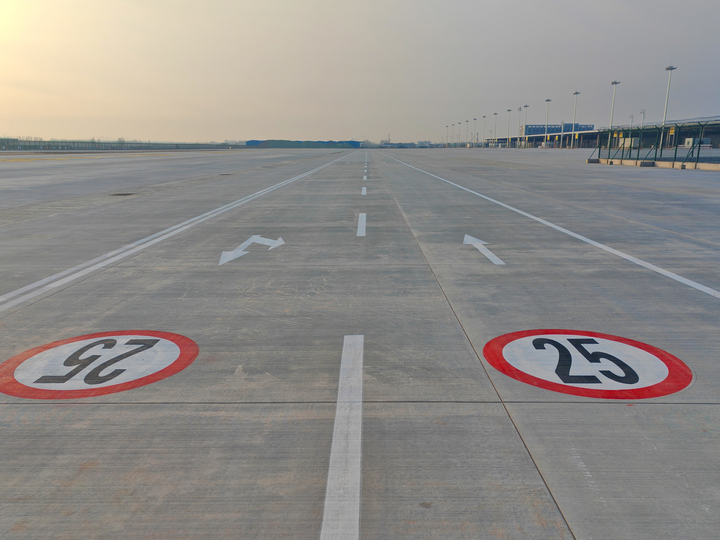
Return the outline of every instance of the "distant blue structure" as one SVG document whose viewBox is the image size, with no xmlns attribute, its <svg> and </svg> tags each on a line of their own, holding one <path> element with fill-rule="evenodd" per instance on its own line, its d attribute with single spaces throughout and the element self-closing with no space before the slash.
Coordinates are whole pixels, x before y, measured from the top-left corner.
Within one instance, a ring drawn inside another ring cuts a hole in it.
<svg viewBox="0 0 720 540">
<path fill-rule="evenodd" d="M 575 124 L 575 130 L 572 123 L 566 123 L 568 124 L 550 125 L 547 126 L 547 134 L 553 134 L 568 133 L 594 130 L 594 125 L 588 124 Z M 540 125 L 529 125 L 523 126 L 523 128 L 521 136 L 530 135 L 545 135 L 545 124 Z"/>
</svg>

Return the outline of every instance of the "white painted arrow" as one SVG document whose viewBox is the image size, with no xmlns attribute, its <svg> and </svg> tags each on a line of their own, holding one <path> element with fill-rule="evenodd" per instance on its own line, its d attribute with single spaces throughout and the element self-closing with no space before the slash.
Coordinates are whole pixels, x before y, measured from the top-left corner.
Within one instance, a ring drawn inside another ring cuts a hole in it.
<svg viewBox="0 0 720 540">
<path fill-rule="evenodd" d="M 269 251 L 285 243 L 283 239 L 280 237 L 276 240 L 264 238 L 258 235 L 254 235 L 232 251 L 224 251 L 222 252 L 218 266 L 222 265 L 228 262 L 238 258 L 248 253 L 245 249 L 254 243 L 257 243 L 269 246 Z"/>
<path fill-rule="evenodd" d="M 485 246 L 486 242 L 466 234 L 464 237 L 463 244 L 469 244 L 475 247 L 484 255 L 491 261 L 496 265 L 505 265 L 505 263 L 488 249 Z"/>
</svg>

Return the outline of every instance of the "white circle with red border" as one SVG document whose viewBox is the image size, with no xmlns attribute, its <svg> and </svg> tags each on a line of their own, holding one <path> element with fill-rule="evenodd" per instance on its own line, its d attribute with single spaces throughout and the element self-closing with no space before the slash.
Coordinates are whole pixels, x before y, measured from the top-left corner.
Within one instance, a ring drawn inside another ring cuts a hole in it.
<svg viewBox="0 0 720 540">
<path fill-rule="evenodd" d="M 186 368 L 195 360 L 199 351 L 197 344 L 187 337 L 166 332 L 139 330 L 95 333 L 70 338 L 37 347 L 11 358 L 0 365 L 0 392 L 17 397 L 35 399 L 67 399 L 91 397 L 124 391 L 150 384 L 171 376 Z"/>
<path fill-rule="evenodd" d="M 531 385 L 558 392 L 586 397 L 610 399 L 643 399 L 663 396 L 675 393 L 687 387 L 692 381 L 692 372 L 686 364 L 674 356 L 656 347 L 626 338 L 593 332 L 557 329 L 551 330 L 542 329 L 516 332 L 497 337 L 487 343 L 483 350 L 484 356 L 492 366 L 508 376 Z"/>
</svg>

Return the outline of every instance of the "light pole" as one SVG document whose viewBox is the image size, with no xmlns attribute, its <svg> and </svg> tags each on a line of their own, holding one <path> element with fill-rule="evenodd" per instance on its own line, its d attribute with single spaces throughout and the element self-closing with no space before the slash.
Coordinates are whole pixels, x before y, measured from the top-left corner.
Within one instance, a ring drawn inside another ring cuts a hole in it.
<svg viewBox="0 0 720 540">
<path fill-rule="evenodd" d="M 581 93 L 578 91 L 576 91 L 572 93 L 575 97 L 574 105 L 573 122 L 572 130 L 571 149 L 574 148 L 575 132 L 576 120 L 577 98 L 577 96 Z"/>
<path fill-rule="evenodd" d="M 497 117 L 498 113 L 496 112 L 494 113 L 495 119 L 494 132 L 495 136 L 494 141 L 494 147 L 497 147 Z"/>
<path fill-rule="evenodd" d="M 482 116 L 483 120 L 483 137 L 482 146 L 484 149 L 484 145 L 486 130 L 486 116 L 484 115 Z"/>
<path fill-rule="evenodd" d="M 553 100 L 549 99 L 546 99 L 547 106 L 546 113 L 545 137 L 545 145 L 544 143 L 545 148 L 547 148 L 548 142 L 548 132 L 549 112 L 549 108 L 550 102 Z"/>
<path fill-rule="evenodd" d="M 466 148 L 470 147 L 469 146 L 469 120 L 466 120 Z"/>
<path fill-rule="evenodd" d="M 518 130 L 517 143 L 516 148 L 520 149 L 520 131 L 522 112 L 522 107 L 518 107 Z"/>
<path fill-rule="evenodd" d="M 528 139 L 527 120 L 527 110 L 529 106 L 530 105 L 524 105 L 523 107 L 525 110 L 525 125 L 524 129 L 525 135 L 525 147 L 527 148 L 528 143 Z"/>
<path fill-rule="evenodd" d="M 473 140 L 474 138 L 473 147 L 474 148 L 477 142 L 477 118 L 474 118 L 474 135 Z"/>
<path fill-rule="evenodd" d="M 609 133 L 608 150 L 608 161 L 610 158 L 610 152 L 612 140 L 612 128 L 614 112 L 614 106 L 616 90 L 617 85 L 620 84 L 620 81 L 612 81 L 611 85 L 613 86 L 613 95 L 611 108 L 610 129 Z"/>
<path fill-rule="evenodd" d="M 509 149 L 510 147 L 510 125 L 511 109 L 507 109 L 508 115 L 508 119 L 507 138 L 507 144 L 506 148 Z"/>
<path fill-rule="evenodd" d="M 454 128 L 455 124 L 454 123 L 452 124 L 453 130 L 453 135 L 451 141 L 451 146 L 455 145 L 454 144 L 455 137 L 455 133 Z"/>
<path fill-rule="evenodd" d="M 449 131 L 449 127 L 450 126 L 446 125 L 446 147 L 449 147 L 448 135 Z"/>
<path fill-rule="evenodd" d="M 671 79 L 672 73 L 677 67 L 671 65 L 665 68 L 669 75 L 666 96 L 665 106 L 664 111 L 662 131 L 660 143 L 660 156 L 662 159 L 662 151 L 664 144 L 664 138 L 666 121 L 668 105 L 670 88 Z"/>
<path fill-rule="evenodd" d="M 645 109 L 641 109 L 641 123 L 639 140 L 638 149 L 638 159 L 639 157 L 639 152 L 642 146 L 642 140 L 644 124 L 645 113 L 646 113 Z"/>
</svg>

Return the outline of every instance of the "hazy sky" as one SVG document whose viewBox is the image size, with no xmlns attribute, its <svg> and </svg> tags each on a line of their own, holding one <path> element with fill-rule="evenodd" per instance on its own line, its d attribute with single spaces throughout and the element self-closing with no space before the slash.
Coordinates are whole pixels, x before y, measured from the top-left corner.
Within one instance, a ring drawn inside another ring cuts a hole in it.
<svg viewBox="0 0 720 540">
<path fill-rule="evenodd" d="M 612 93 L 611 80 L 618 80 L 614 123 L 629 123 L 630 113 L 640 122 L 640 109 L 647 109 L 646 121 L 662 121 L 667 79 L 666 65 L 674 64 L 668 119 L 720 115 L 719 0 L 373 0 L 0 0 L 0 135 L 69 138 L 99 137 L 182 141 L 266 138 L 341 140 L 356 139 L 411 141 L 429 139 L 440 142 L 450 124 L 488 116 L 488 132 L 497 111 L 499 136 L 507 134 L 508 109 L 512 109 L 511 134 L 517 133 L 517 107 L 528 104 L 528 123 L 545 123 L 545 98 L 551 98 L 550 123 L 571 122 L 574 90 L 580 91 L 577 122 L 608 126 Z"/>
</svg>

